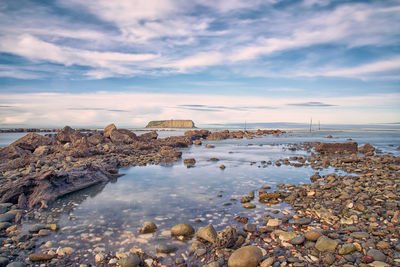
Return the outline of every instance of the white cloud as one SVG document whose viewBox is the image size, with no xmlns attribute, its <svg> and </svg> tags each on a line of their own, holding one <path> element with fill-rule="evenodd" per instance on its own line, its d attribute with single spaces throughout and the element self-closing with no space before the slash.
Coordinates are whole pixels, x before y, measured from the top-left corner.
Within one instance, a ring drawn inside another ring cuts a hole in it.
<svg viewBox="0 0 400 267">
<path fill-rule="evenodd" d="M 355 97 L 317 98 L 264 97 L 207 95 L 161 94 L 96 92 L 98 93 L 68 94 L 47 93 L 25 94 L 0 94 L 0 105 L 9 106 L 13 108 L 0 108 L 0 126 L 10 126 L 23 125 L 27 127 L 58 127 L 69 125 L 86 127 L 91 126 L 104 126 L 111 122 L 121 126 L 142 127 L 150 120 L 167 119 L 192 119 L 198 124 L 223 123 L 241 122 L 245 120 L 249 122 L 278 122 L 282 121 L 295 122 L 307 122 L 310 116 L 325 123 L 366 123 L 398 121 L 398 114 L 394 108 L 400 102 L 400 94 L 385 94 Z M 192 105 L 225 106 L 229 108 L 220 109 L 216 112 L 210 111 L 204 112 L 179 108 Z M 321 102 L 338 106 L 326 107 L 306 107 L 288 106 L 288 104 L 306 103 L 307 102 Z M 267 109 L 251 108 L 242 109 L 238 107 L 249 106 L 249 102 L 254 107 L 273 107 L 277 109 Z"/>
</svg>

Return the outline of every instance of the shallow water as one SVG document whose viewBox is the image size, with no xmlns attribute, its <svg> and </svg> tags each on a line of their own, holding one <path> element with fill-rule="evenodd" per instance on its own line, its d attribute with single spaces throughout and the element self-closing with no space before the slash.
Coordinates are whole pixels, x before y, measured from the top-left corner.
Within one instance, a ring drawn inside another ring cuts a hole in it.
<svg viewBox="0 0 400 267">
<path fill-rule="evenodd" d="M 291 151 L 286 148 L 288 144 L 316 141 L 333 142 L 345 142 L 349 137 L 361 145 L 368 142 L 386 153 L 399 154 L 400 137 L 398 132 L 368 132 L 348 131 L 322 132 L 293 132 L 279 137 L 269 136 L 252 139 L 213 141 L 205 141 L 203 146 L 194 146 L 184 149 L 182 158 L 196 158 L 196 165 L 192 168 L 187 168 L 181 161 L 168 166 L 154 166 L 136 167 L 120 170 L 124 175 L 115 182 L 93 187 L 70 195 L 59 200 L 53 206 L 53 211 L 62 211 L 65 206 L 72 207 L 67 211 L 63 211 L 59 217 L 60 231 L 48 237 L 42 238 L 41 242 L 52 240 L 52 248 L 69 246 L 81 249 L 82 253 L 77 252 L 81 262 L 93 263 L 93 249 L 98 248 L 94 251 L 127 251 L 134 247 L 141 248 L 152 255 L 156 255 L 155 244 L 165 243 L 178 247 L 178 256 L 186 250 L 185 242 L 171 239 L 168 230 L 177 223 L 191 223 L 196 229 L 212 222 L 217 231 L 236 223 L 232 218 L 237 215 L 249 217 L 251 222 L 261 224 L 264 214 L 277 210 L 291 212 L 290 208 L 285 203 L 270 207 L 255 201 L 256 209 L 246 210 L 240 205 L 240 196 L 247 195 L 250 190 L 257 190 L 266 185 L 271 186 L 273 191 L 278 183 L 293 184 L 309 183 L 309 176 L 317 172 L 310 167 L 275 166 L 274 161 L 292 156 L 308 156 L 306 151 Z M 138 230 L 145 221 L 154 221 L 159 229 L 155 234 L 139 235 Z M 332 167 L 319 173 L 323 174 L 335 172 Z M 215 144 L 216 148 L 204 148 L 205 143 Z M 227 167 L 224 171 L 219 168 L 222 163 Z M 219 158 L 219 161 L 209 161 L 211 157 Z M 334 135 L 332 139 L 325 138 L 329 134 Z M 275 217 L 282 216 L 280 211 Z M 54 220 L 49 215 L 49 221 Z"/>
</svg>

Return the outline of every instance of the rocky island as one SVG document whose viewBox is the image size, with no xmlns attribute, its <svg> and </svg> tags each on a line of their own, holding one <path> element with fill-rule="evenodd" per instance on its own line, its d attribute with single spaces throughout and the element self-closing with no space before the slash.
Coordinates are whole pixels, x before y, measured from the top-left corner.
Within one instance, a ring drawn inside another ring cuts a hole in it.
<svg viewBox="0 0 400 267">
<path fill-rule="evenodd" d="M 195 128 L 195 125 L 193 121 L 191 120 L 162 120 L 158 121 L 151 121 L 147 124 L 146 128 Z"/>
</svg>

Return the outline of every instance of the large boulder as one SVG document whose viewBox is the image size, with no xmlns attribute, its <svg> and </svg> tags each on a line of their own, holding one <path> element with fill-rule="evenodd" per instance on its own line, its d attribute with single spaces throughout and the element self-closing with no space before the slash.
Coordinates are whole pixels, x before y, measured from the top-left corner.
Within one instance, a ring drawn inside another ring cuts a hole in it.
<svg viewBox="0 0 400 267">
<path fill-rule="evenodd" d="M 315 147 L 315 151 L 322 153 L 320 154 L 339 153 L 357 153 L 358 151 L 358 144 L 355 142 L 347 142 L 345 143 L 320 143 Z"/>
<path fill-rule="evenodd" d="M 223 130 L 225 131 L 218 132 L 214 132 L 207 136 L 207 140 L 222 140 L 227 139 L 231 136 L 230 135 L 228 130 Z"/>
<path fill-rule="evenodd" d="M 109 124 L 109 125 L 105 127 L 104 132 L 104 137 L 109 138 L 110 138 L 110 135 L 112 131 L 117 129 L 115 125 L 113 124 Z"/>
<path fill-rule="evenodd" d="M 75 133 L 75 130 L 73 129 L 69 126 L 65 126 L 64 128 L 58 131 L 57 136 L 56 136 L 58 141 L 64 144 L 64 143 L 71 142 L 71 135 Z"/>
<path fill-rule="evenodd" d="M 257 267 L 258 265 L 261 261 L 263 257 L 263 255 L 261 249 L 255 246 L 245 246 L 233 252 L 233 254 L 229 257 L 228 264 L 229 267 Z"/>
<path fill-rule="evenodd" d="M 32 152 L 37 148 L 40 146 L 50 145 L 54 144 L 54 142 L 51 138 L 34 133 L 30 133 L 25 136 L 12 143 L 10 146 L 14 146 Z"/>
<path fill-rule="evenodd" d="M 137 139 L 135 134 L 131 132 L 134 136 L 135 138 L 133 138 L 133 136 L 124 131 L 122 130 L 124 129 L 119 130 L 115 129 L 111 131 L 110 136 L 111 141 L 115 144 L 121 145 L 124 144 L 129 144 L 133 143 L 136 137 L 136 139 Z"/>
<path fill-rule="evenodd" d="M 145 133 L 138 136 L 138 140 L 141 141 L 149 141 L 154 140 L 158 138 L 158 135 L 156 131 L 150 131 L 152 132 Z"/>
</svg>

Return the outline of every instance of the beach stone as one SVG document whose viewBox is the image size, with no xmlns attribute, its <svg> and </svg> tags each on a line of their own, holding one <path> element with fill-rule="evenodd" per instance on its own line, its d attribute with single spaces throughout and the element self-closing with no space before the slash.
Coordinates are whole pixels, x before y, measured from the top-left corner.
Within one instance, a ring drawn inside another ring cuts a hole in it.
<svg viewBox="0 0 400 267">
<path fill-rule="evenodd" d="M 297 235 L 297 236 L 289 241 L 289 243 L 295 245 L 299 245 L 303 243 L 304 243 L 305 239 L 306 238 L 302 235 Z"/>
<path fill-rule="evenodd" d="M 40 231 L 39 229 L 38 235 L 41 236 L 47 236 L 51 234 L 51 231 L 46 229 L 41 229 Z"/>
<path fill-rule="evenodd" d="M 391 265 L 381 261 L 373 261 L 373 262 L 368 265 L 368 266 L 379 267 L 390 267 Z"/>
<path fill-rule="evenodd" d="M 340 248 L 338 252 L 342 255 L 346 255 L 351 253 L 355 251 L 356 250 L 356 246 L 354 244 L 350 243 L 347 243 L 345 244 Z"/>
<path fill-rule="evenodd" d="M 305 235 L 306 240 L 311 241 L 317 241 L 318 239 L 322 234 L 318 231 L 314 230 L 313 230 L 306 232 Z"/>
<path fill-rule="evenodd" d="M 338 242 L 325 236 L 320 236 L 317 241 L 316 246 L 315 244 L 316 249 L 317 249 L 322 252 L 327 252 L 325 251 L 333 252 L 336 248 L 338 244 Z"/>
<path fill-rule="evenodd" d="M 156 249 L 157 253 L 163 253 L 168 254 L 173 252 L 177 250 L 176 247 L 171 246 L 162 244 L 158 244 L 157 246 L 156 244 Z"/>
<path fill-rule="evenodd" d="M 230 257 L 229 256 L 228 265 L 230 267 L 256 267 L 261 261 L 263 257 L 262 251 L 257 247 L 255 246 L 245 246 L 234 251 Z"/>
<path fill-rule="evenodd" d="M 379 241 L 376 246 L 378 249 L 387 249 L 391 247 L 392 246 L 388 243 L 384 241 Z"/>
<path fill-rule="evenodd" d="M 289 241 L 295 238 L 298 235 L 294 232 L 283 232 L 279 234 L 279 239 L 282 241 Z"/>
<path fill-rule="evenodd" d="M 187 224 L 178 224 L 174 226 L 173 226 L 170 231 L 171 231 L 171 236 L 182 236 L 189 237 L 193 236 L 194 232 L 194 228 L 191 225 Z"/>
<path fill-rule="evenodd" d="M 354 232 L 350 234 L 353 238 L 361 239 L 365 238 L 369 238 L 369 234 L 365 232 Z"/>
<path fill-rule="evenodd" d="M 145 222 L 143 225 L 142 230 L 141 228 L 141 233 L 145 234 L 148 233 L 152 233 L 156 231 L 157 229 L 157 225 L 156 227 L 155 223 L 148 221 L 150 222 Z"/>
<path fill-rule="evenodd" d="M 119 260 L 118 263 L 120 267 L 139 267 L 141 263 L 141 261 L 139 257 L 135 255 L 131 255 L 127 257 Z"/>
<path fill-rule="evenodd" d="M 227 167 L 226 166 L 222 164 L 221 164 L 219 168 L 223 170 Z"/>
<path fill-rule="evenodd" d="M 9 262 L 8 258 L 4 257 L 0 257 L 0 267 L 5 267 Z"/>
<path fill-rule="evenodd" d="M 261 262 L 260 267 L 267 267 L 272 266 L 275 261 L 275 257 L 270 257 Z"/>
<path fill-rule="evenodd" d="M 25 267 L 26 265 L 22 262 L 11 262 L 13 263 L 9 263 L 6 267 Z"/>
<path fill-rule="evenodd" d="M 252 209 L 256 207 L 256 205 L 252 203 L 244 203 L 243 202 L 242 207 L 248 209 Z"/>
<path fill-rule="evenodd" d="M 197 249 L 195 252 L 196 255 L 200 257 L 206 254 L 207 250 L 204 248 L 199 248 L 201 249 Z"/>
<path fill-rule="evenodd" d="M 310 219 L 312 218 L 304 217 L 303 218 L 299 218 L 294 220 L 293 223 L 293 224 L 298 225 L 305 225 L 310 224 L 312 220 Z"/>
<path fill-rule="evenodd" d="M 52 259 L 53 257 L 53 256 L 46 254 L 42 254 L 37 253 L 29 255 L 29 260 L 33 262 L 40 261 L 47 261 Z"/>
<path fill-rule="evenodd" d="M 54 231 L 57 231 L 59 228 L 60 227 L 56 224 L 47 224 L 46 226 L 46 230 L 47 229 Z"/>
<path fill-rule="evenodd" d="M 325 253 L 322 257 L 322 262 L 326 264 L 331 265 L 334 263 L 335 259 L 334 255 L 331 253 Z"/>
<path fill-rule="evenodd" d="M 184 163 L 187 164 L 195 164 L 196 162 L 197 161 L 193 158 L 186 158 L 188 159 L 184 159 Z"/>
<path fill-rule="evenodd" d="M 112 131 L 117 129 L 115 125 L 113 124 L 109 124 L 109 125 L 105 127 L 104 132 L 104 137 L 109 138 Z"/>
<path fill-rule="evenodd" d="M 218 261 L 214 261 L 206 265 L 206 267 L 220 267 L 220 265 Z"/>
<path fill-rule="evenodd" d="M 275 227 L 279 226 L 282 222 L 281 220 L 277 219 L 269 219 L 267 223 L 267 226 L 271 227 Z"/>
<path fill-rule="evenodd" d="M 43 229 L 45 229 L 45 226 L 41 224 L 36 224 L 34 225 L 33 225 L 29 228 L 29 232 L 32 233 L 36 233 Z"/>
<path fill-rule="evenodd" d="M 257 226 L 254 224 L 248 223 L 244 225 L 243 230 L 247 232 L 256 232 L 257 230 Z"/>
<path fill-rule="evenodd" d="M 198 237 L 207 241 L 214 244 L 216 242 L 217 238 L 217 233 L 212 225 L 212 224 L 207 225 L 207 226 L 199 228 L 196 234 L 197 236 Z"/>
<path fill-rule="evenodd" d="M 0 217 L 0 222 L 10 222 L 14 220 L 15 216 L 15 214 L 14 213 L 6 212 L 8 213 L 1 214 Z"/>
<path fill-rule="evenodd" d="M 105 260 L 105 255 L 103 253 L 99 253 L 95 255 L 95 262 L 98 263 L 99 263 Z"/>
<path fill-rule="evenodd" d="M 380 251 L 376 249 L 370 249 L 369 251 L 368 249 L 367 256 L 373 257 L 372 258 L 376 261 L 380 261 L 384 262 L 386 259 L 385 253 L 384 255 L 381 251 Z"/>
</svg>

